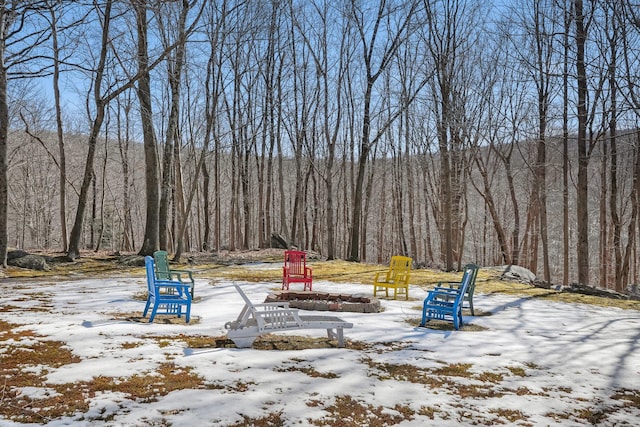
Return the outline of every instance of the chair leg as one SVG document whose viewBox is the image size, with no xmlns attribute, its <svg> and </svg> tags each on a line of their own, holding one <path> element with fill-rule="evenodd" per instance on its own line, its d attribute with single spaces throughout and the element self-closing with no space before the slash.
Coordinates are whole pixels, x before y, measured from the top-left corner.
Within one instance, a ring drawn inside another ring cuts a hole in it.
<svg viewBox="0 0 640 427">
<path fill-rule="evenodd" d="M 143 317 L 146 317 L 148 310 L 150 306 L 151 301 L 149 298 L 146 303 L 145 308 L 143 312 Z"/>
<path fill-rule="evenodd" d="M 460 307 L 460 308 L 457 312 L 454 317 L 454 327 L 457 331 L 461 327 L 463 323 L 462 318 L 462 307 Z"/>
<path fill-rule="evenodd" d="M 420 326 L 423 327 L 426 325 L 427 318 L 426 320 L 426 318 L 427 316 L 425 304 L 423 302 L 423 307 L 422 318 Z"/>
<path fill-rule="evenodd" d="M 158 308 L 158 304 L 154 304 L 149 321 L 149 323 L 152 323 L 156 315 L 157 310 Z"/>
</svg>

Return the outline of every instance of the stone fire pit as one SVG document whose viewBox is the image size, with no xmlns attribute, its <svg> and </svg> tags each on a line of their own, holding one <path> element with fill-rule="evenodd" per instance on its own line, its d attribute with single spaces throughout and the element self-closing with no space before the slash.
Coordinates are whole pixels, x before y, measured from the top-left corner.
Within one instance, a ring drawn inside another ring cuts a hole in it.
<svg viewBox="0 0 640 427">
<path fill-rule="evenodd" d="M 381 311 L 380 301 L 378 299 L 361 295 L 357 295 L 308 291 L 278 291 L 268 295 L 264 302 L 288 302 L 291 308 L 297 308 L 302 310 L 325 311 L 348 312 L 376 313 Z"/>
</svg>

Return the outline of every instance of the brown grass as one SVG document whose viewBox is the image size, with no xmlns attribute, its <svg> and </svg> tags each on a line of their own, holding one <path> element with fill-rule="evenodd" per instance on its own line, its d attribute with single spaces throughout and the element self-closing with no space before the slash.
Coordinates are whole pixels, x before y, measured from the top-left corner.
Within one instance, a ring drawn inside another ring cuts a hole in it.
<svg viewBox="0 0 640 427">
<path fill-rule="evenodd" d="M 397 405 L 392 408 L 386 408 L 383 406 L 374 406 L 357 400 L 347 395 L 336 396 L 334 403 L 323 408 L 323 409 L 330 414 L 318 420 L 309 419 L 310 424 L 317 426 L 329 426 L 339 427 L 362 426 L 366 425 L 371 427 L 388 426 L 398 424 L 403 421 L 412 420 L 415 413 L 410 407 L 402 405 Z M 319 406 L 318 401 L 310 402 L 310 406 Z M 393 409 L 393 413 L 388 409 Z"/>
<path fill-rule="evenodd" d="M 293 351 L 310 349 L 329 348 L 338 348 L 338 342 L 325 337 L 317 337 L 290 335 L 265 334 L 261 336 L 253 343 L 252 348 L 258 350 L 271 350 L 280 351 L 284 350 Z M 235 344 L 225 336 L 219 336 L 215 337 L 207 336 L 189 336 L 179 335 L 166 339 L 179 340 L 185 343 L 188 348 L 204 349 L 209 348 L 235 348 Z M 367 345 L 358 341 L 345 340 L 345 348 L 356 350 L 363 350 Z M 162 338 L 155 337 L 157 340 Z"/>
<path fill-rule="evenodd" d="M 163 363 L 155 370 L 125 378 L 118 378 L 99 376 L 88 382 L 63 384 L 50 384 L 46 382 L 46 374 L 52 369 L 80 362 L 80 358 L 72 353 L 62 342 L 49 340 L 19 325 L 0 320 L 0 341 L 4 351 L 0 353 L 0 377 L 5 380 L 0 384 L 1 392 L 0 416 L 6 419 L 24 423 L 40 423 L 89 410 L 89 399 L 101 391 L 111 391 L 123 393 L 132 399 L 151 401 L 174 390 L 200 388 L 204 386 L 203 380 L 190 372 L 190 368 L 181 368 L 171 363 Z M 35 387 L 45 390 L 44 397 L 34 398 L 21 392 L 26 387 Z M 126 343 L 122 347 L 131 347 L 133 343 Z"/>
</svg>

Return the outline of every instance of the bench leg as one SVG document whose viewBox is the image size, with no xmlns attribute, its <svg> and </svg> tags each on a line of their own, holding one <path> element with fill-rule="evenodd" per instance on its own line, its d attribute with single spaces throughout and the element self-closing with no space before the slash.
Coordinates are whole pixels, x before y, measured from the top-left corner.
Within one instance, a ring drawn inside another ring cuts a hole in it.
<svg viewBox="0 0 640 427">
<path fill-rule="evenodd" d="M 333 340 L 337 340 L 338 342 L 338 346 L 342 348 L 344 347 L 344 343 L 343 328 L 341 327 L 337 327 L 335 332 L 330 328 L 327 329 L 328 338 Z"/>
<path fill-rule="evenodd" d="M 229 338 L 233 341 L 237 348 L 250 348 L 257 337 L 241 337 L 243 338 L 237 337 L 239 338 Z"/>
<path fill-rule="evenodd" d="M 250 348 L 259 335 L 258 331 L 247 331 L 245 327 L 245 330 L 239 329 L 234 330 L 230 330 L 227 334 L 227 338 L 233 341 L 237 348 Z"/>
</svg>

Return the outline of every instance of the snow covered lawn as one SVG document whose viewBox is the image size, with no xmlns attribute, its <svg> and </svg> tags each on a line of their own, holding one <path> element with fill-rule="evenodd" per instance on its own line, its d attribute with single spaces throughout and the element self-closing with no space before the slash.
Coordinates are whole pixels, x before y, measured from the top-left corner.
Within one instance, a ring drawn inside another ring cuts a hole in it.
<svg viewBox="0 0 640 427">
<path fill-rule="evenodd" d="M 133 426 L 158 425 L 273 426 L 288 425 L 349 426 L 497 424 L 532 425 L 638 425 L 640 418 L 640 312 L 499 295 L 476 295 L 476 309 L 483 315 L 465 318 L 472 326 L 461 330 L 416 328 L 425 291 L 416 287 L 411 289 L 412 300 L 382 301 L 382 314 L 338 313 L 339 317 L 354 324 L 353 329 L 345 329 L 346 348 L 336 348 L 321 330 L 304 330 L 264 337 L 250 349 L 236 349 L 224 341 L 224 322 L 235 319 L 244 304 L 229 281 L 197 280 L 191 324 L 158 320 L 153 324 L 140 322 L 146 286 L 142 276 L 136 279 L 82 280 L 59 282 L 43 281 L 4 283 L 0 304 L 0 358 L 2 378 L 0 426 L 35 424 Z M 371 285 L 314 282 L 314 291 L 372 294 Z M 261 303 L 269 292 L 279 286 L 274 283 L 239 283 L 252 301 Z"/>
</svg>

